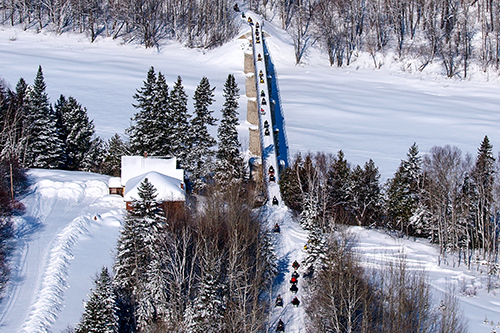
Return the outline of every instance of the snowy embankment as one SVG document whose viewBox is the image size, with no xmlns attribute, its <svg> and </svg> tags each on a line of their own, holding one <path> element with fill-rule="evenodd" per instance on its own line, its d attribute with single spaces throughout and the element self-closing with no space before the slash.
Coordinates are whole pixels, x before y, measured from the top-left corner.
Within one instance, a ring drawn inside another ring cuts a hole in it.
<svg viewBox="0 0 500 333">
<path fill-rule="evenodd" d="M 123 201 L 121 197 L 108 195 L 107 181 L 109 177 L 90 173 L 31 169 L 29 175 L 33 182 L 32 190 L 22 201 L 26 207 L 25 214 L 16 220 L 16 247 L 12 260 L 12 278 L 7 290 L 7 294 L 0 305 L 0 332 L 57 332 L 77 322 L 83 310 L 82 300 L 87 298 L 88 291 L 92 284 L 92 276 L 103 265 L 111 266 L 113 257 L 112 252 L 116 243 L 123 213 Z"/>
<path fill-rule="evenodd" d="M 389 262 L 396 262 L 404 256 L 409 270 L 423 270 L 427 273 L 435 308 L 439 305 L 443 293 L 450 290 L 449 286 L 455 288 L 463 315 L 468 323 L 469 333 L 487 333 L 499 331 L 500 326 L 500 302 L 497 296 L 499 290 L 494 290 L 488 293 L 486 268 L 474 263 L 469 271 L 465 265 L 459 266 L 455 256 L 449 255 L 447 260 L 441 260 L 441 264 L 439 264 L 438 248 L 426 240 L 418 239 L 407 239 L 394 237 L 384 232 L 355 227 L 349 229 L 356 234 L 358 242 L 357 248 L 362 255 L 363 261 L 369 266 L 376 266 L 383 265 Z"/>
</svg>

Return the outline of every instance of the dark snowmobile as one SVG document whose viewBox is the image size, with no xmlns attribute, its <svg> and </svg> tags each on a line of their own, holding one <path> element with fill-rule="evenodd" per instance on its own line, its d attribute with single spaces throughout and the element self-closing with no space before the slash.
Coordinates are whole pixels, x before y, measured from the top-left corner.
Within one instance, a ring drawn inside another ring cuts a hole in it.
<svg viewBox="0 0 500 333">
<path fill-rule="evenodd" d="M 266 128 L 264 132 L 265 136 L 269 136 L 270 134 L 270 132 L 268 128 Z"/>
<path fill-rule="evenodd" d="M 278 200 L 275 195 L 272 200 L 272 204 L 274 205 L 278 205 Z"/>
<path fill-rule="evenodd" d="M 279 294 L 276 299 L 275 306 L 278 307 L 283 307 L 283 300 L 281 296 Z"/>
<path fill-rule="evenodd" d="M 257 59 L 258 61 L 262 61 L 262 57 L 260 53 L 259 52 Z"/>
<path fill-rule="evenodd" d="M 299 299 L 296 297 L 295 296 L 291 303 L 296 307 L 298 307 L 300 303 Z"/>
<path fill-rule="evenodd" d="M 271 174 L 269 177 L 269 181 L 274 182 L 276 181 L 274 174 Z"/>
<path fill-rule="evenodd" d="M 297 284 L 292 284 L 291 288 L 290 286 L 290 291 L 293 293 L 297 293 L 298 291 L 298 289 Z"/>
<path fill-rule="evenodd" d="M 285 329 L 283 321 L 280 319 L 276 328 L 276 332 L 285 332 Z"/>
<path fill-rule="evenodd" d="M 300 265 L 297 261 L 298 260 L 295 260 L 292 265 L 292 267 L 296 270 L 298 269 Z"/>
<path fill-rule="evenodd" d="M 276 223 L 273 229 L 273 232 L 278 233 L 280 233 L 280 225 L 279 227 L 278 223 Z"/>
</svg>

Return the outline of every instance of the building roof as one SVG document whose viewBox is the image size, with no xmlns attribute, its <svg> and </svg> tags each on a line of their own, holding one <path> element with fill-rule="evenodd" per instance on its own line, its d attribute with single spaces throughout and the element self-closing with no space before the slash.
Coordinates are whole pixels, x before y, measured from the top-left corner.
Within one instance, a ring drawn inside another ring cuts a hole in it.
<svg viewBox="0 0 500 333">
<path fill-rule="evenodd" d="M 135 199 L 139 199 L 138 188 L 143 180 L 147 178 L 150 183 L 157 189 L 157 200 L 164 201 L 185 201 L 185 191 L 181 188 L 182 184 L 181 180 L 160 173 L 155 171 L 151 171 L 130 179 L 126 182 L 125 189 L 124 200 L 129 202 Z"/>
<path fill-rule="evenodd" d="M 134 156 L 122 156 L 121 161 L 121 184 L 125 186 L 130 179 L 147 173 L 153 171 L 177 179 L 182 182 L 184 179 L 184 169 L 177 169 L 177 160 L 174 156 L 169 158 Z"/>
</svg>

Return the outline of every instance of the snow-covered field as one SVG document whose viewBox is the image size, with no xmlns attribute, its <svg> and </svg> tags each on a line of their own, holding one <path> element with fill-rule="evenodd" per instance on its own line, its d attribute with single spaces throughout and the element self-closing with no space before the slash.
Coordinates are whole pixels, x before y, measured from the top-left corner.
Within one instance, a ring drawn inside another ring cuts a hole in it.
<svg viewBox="0 0 500 333">
<path fill-rule="evenodd" d="M 294 65 L 293 48 L 285 33 L 267 23 L 263 28 L 272 36 L 266 40 L 277 71 L 291 153 L 320 150 L 335 153 L 341 148 L 351 163 L 361 164 L 372 157 L 385 179 L 391 176 L 413 142 L 417 142 L 423 154 L 435 145 L 454 144 L 464 152 L 475 153 L 484 135 L 488 135 L 496 151 L 500 150 L 500 132 L 496 129 L 500 119 L 499 77 L 479 74 L 467 81 L 450 80 L 433 72 L 419 73 L 400 72 L 401 64 L 392 63 L 390 56 L 386 56 L 381 70 L 372 70 L 372 60 L 363 56 L 349 68 L 329 67 L 325 56 L 313 51 L 305 58 L 305 64 Z M 91 285 L 91 278 L 102 265 L 111 265 L 113 249 L 117 238 L 123 205 L 120 198 L 106 195 L 105 185 L 107 177 L 93 174 L 32 170 L 37 187 L 23 200 L 29 210 L 19 221 L 18 248 L 15 253 L 13 283 L 8 295 L 0 305 L 0 332 L 34 332 L 46 330 L 57 332 L 77 322 L 83 309 L 82 303 Z M 42 65 L 49 95 L 53 103 L 61 94 L 74 97 L 88 109 L 89 116 L 94 119 L 97 133 L 105 138 L 125 131 L 135 110 L 132 106 L 135 90 L 140 87 L 150 66 L 165 74 L 171 86 L 179 74 L 191 99 L 202 76 L 207 76 L 216 90 L 216 102 L 213 106 L 218 116 L 223 103 L 222 88 L 228 73 L 235 74 L 243 96 L 245 77 L 243 70 L 243 40 L 237 39 L 220 48 L 209 51 L 187 49 L 176 43 L 168 43 L 156 49 L 147 49 L 131 44 L 121 45 L 119 40 L 99 39 L 92 45 L 85 36 L 26 32 L 16 28 L 0 27 L 0 75 L 13 89 L 20 76 L 32 83 L 38 65 Z M 490 332 L 493 327 L 483 323 L 485 317 L 497 324 L 500 320 L 500 300 L 494 292 L 487 294 L 478 273 L 446 266 L 438 266 L 435 248 L 426 244 L 392 238 L 379 232 L 359 230 L 361 250 L 369 257 L 396 252 L 403 246 L 410 262 L 427 269 L 434 291 L 443 290 L 447 280 L 469 283 L 475 279 L 478 297 L 460 297 L 471 332 Z M 305 237 L 298 226 L 287 219 L 284 225 L 286 235 L 278 245 L 278 252 L 292 257 L 299 256 Z M 243 144 L 247 143 L 246 98 L 241 97 L 241 136 Z M 287 212 L 277 212 L 276 218 L 285 218 Z M 289 275 L 284 277 L 286 286 Z"/>
<path fill-rule="evenodd" d="M 113 261 L 113 253 L 120 228 L 124 205 L 122 197 L 108 195 L 107 176 L 78 172 L 41 170 L 33 169 L 29 173 L 34 182 L 32 191 L 22 200 L 27 209 L 24 215 L 16 220 L 16 248 L 12 260 L 12 280 L 7 290 L 7 294 L 0 304 L 0 332 L 60 332 L 69 324 L 75 324 L 80 318 L 83 308 L 82 302 L 86 297 L 92 284 L 92 278 L 104 264 L 111 268 Z"/>
</svg>

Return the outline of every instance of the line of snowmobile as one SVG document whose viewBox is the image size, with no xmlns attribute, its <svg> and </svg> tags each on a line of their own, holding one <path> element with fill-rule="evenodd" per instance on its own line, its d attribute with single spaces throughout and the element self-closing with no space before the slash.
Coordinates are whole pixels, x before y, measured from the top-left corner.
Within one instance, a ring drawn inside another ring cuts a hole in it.
<svg viewBox="0 0 500 333">
<path fill-rule="evenodd" d="M 298 291 L 298 284 L 299 274 L 297 271 L 300 265 L 296 259 L 292 264 L 293 272 L 290 281 L 290 291 L 294 296 L 291 303 L 294 307 L 298 307 L 300 305 L 300 301 L 296 295 Z M 262 54 L 256 50 L 255 44 L 260 44 L 261 33 L 259 30 L 260 27 L 259 22 L 255 22 L 255 27 L 251 17 L 247 17 L 247 21 L 250 26 L 254 26 L 255 30 L 254 47 L 255 53 L 257 53 L 257 62 L 262 62 L 263 60 Z M 260 99 L 260 116 L 262 117 L 266 115 L 266 111 L 263 107 L 267 106 L 266 93 L 267 89 L 258 89 L 256 93 L 261 92 L 258 96 L 258 102 Z M 275 168 L 271 164 L 267 171 L 268 183 L 276 183 L 277 179 Z M 268 120 L 264 120 L 263 125 L 263 131 L 264 137 L 270 137 L 271 133 L 270 125 Z M 285 332 L 285 323 L 280 318 L 275 329 L 276 332 Z M 261 68 L 258 73 L 258 85 L 265 85 L 265 76 L 263 71 Z M 283 298 L 279 295 L 278 295 L 275 302 L 275 307 L 283 307 Z M 280 233 L 280 227 L 278 223 L 276 223 L 272 231 L 275 233 Z M 273 196 L 272 201 L 272 205 L 279 205 L 278 198 Z M 241 17 L 245 18 L 245 14 L 243 12 Z M 269 98 L 270 104 L 272 102 Z"/>
</svg>

